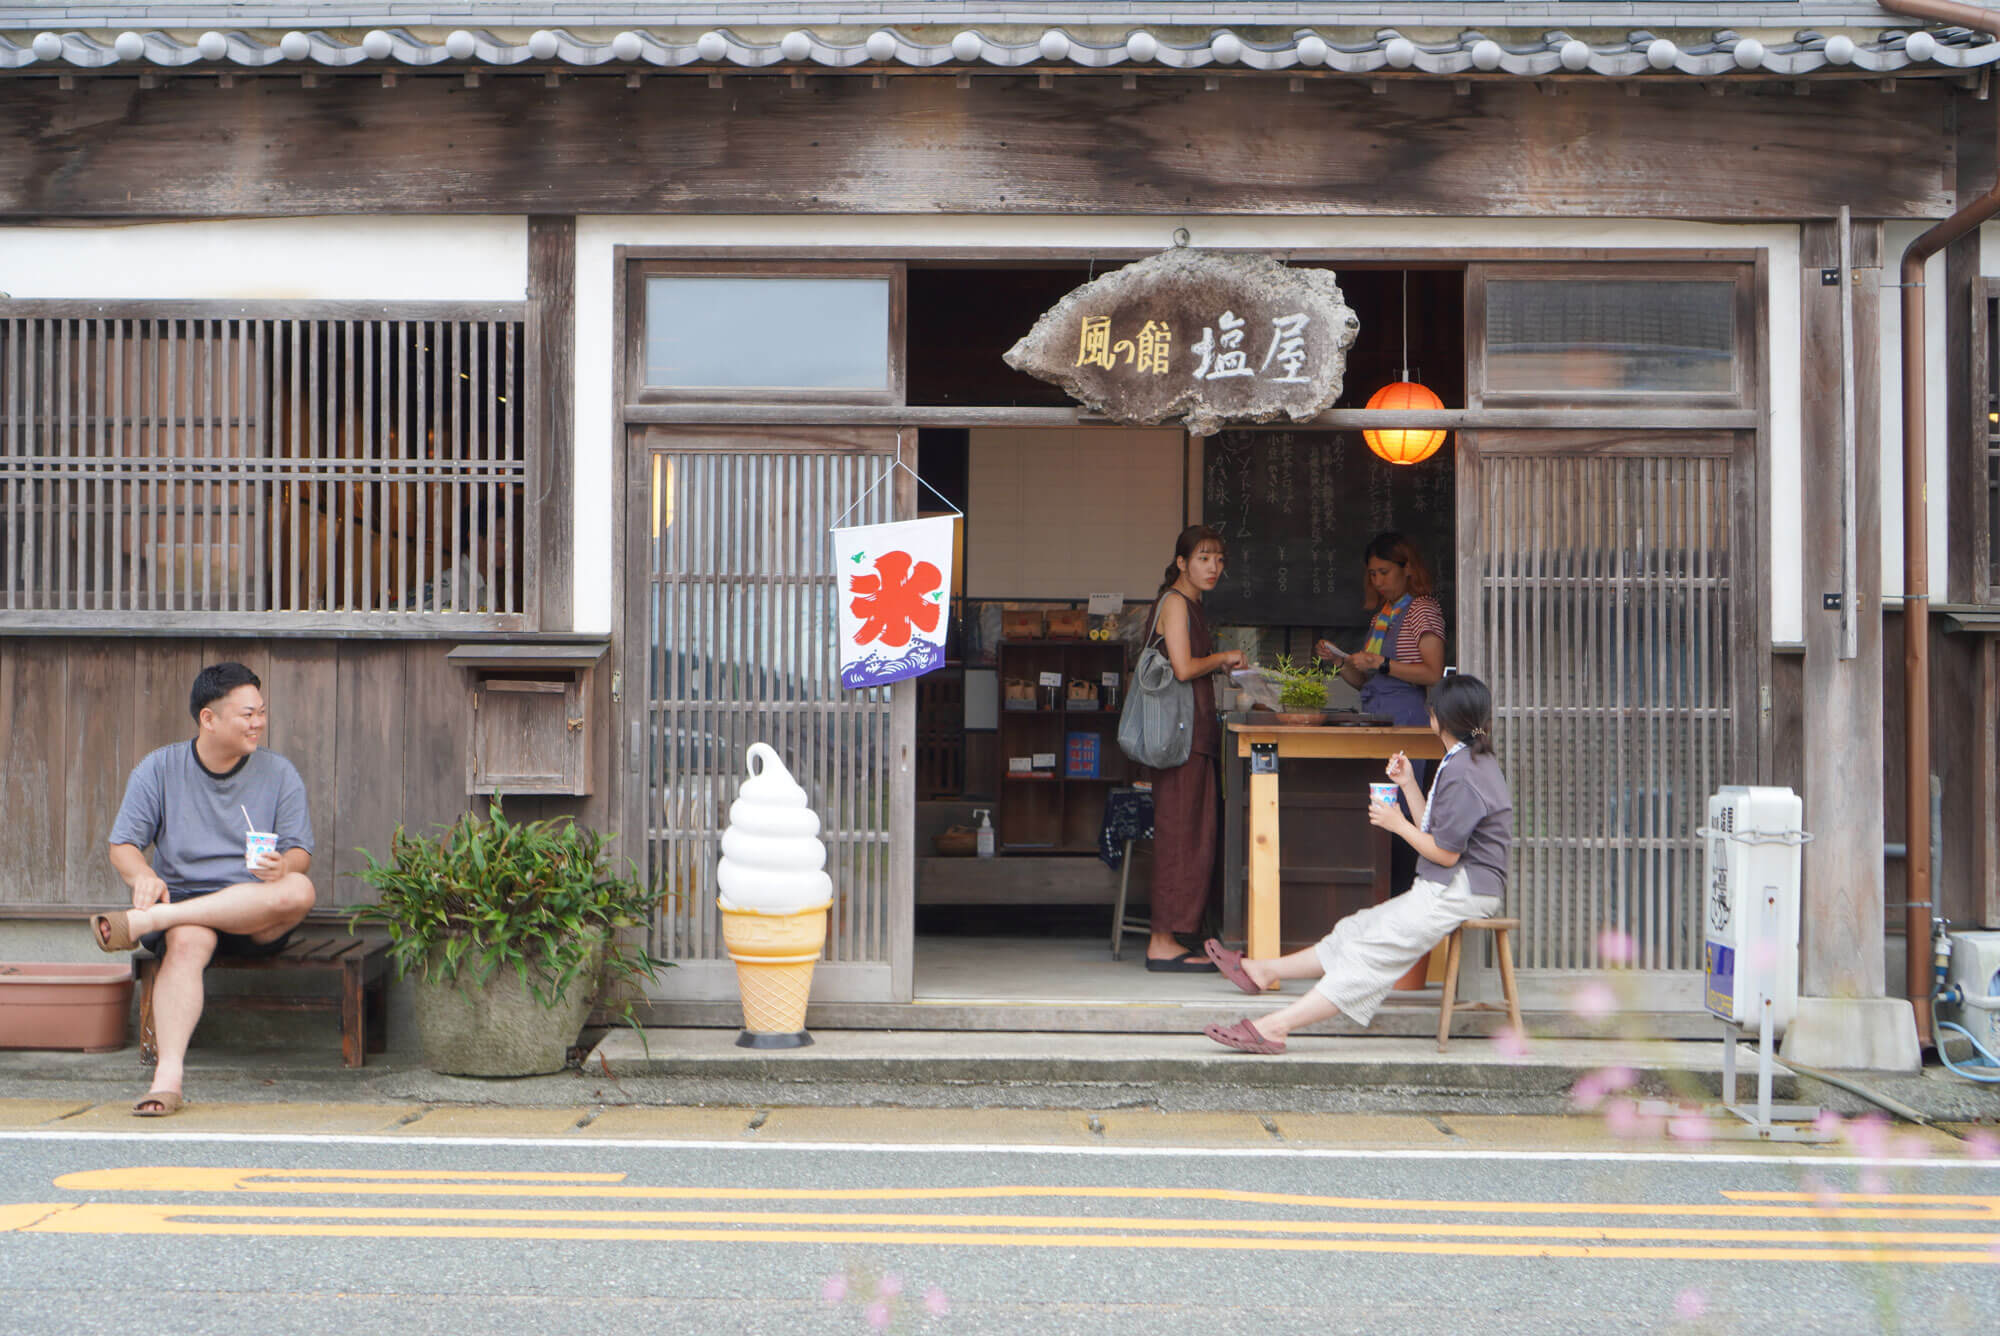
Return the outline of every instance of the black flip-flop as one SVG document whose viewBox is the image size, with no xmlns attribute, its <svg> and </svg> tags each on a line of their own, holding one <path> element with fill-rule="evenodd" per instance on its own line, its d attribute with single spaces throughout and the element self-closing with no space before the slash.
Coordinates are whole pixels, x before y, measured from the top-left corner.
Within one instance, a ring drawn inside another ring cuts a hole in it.
<svg viewBox="0 0 2000 1336">
<path fill-rule="evenodd" d="M 1163 959 L 1146 957 L 1145 968 L 1151 972 L 1216 972 L 1217 968 L 1213 962 L 1190 951 L 1185 951 L 1180 956 Z"/>
</svg>

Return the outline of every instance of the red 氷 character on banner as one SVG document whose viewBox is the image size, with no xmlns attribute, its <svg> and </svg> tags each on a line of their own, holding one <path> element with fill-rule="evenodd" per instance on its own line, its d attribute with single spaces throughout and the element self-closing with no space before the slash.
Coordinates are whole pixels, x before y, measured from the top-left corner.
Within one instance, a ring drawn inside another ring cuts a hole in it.
<svg viewBox="0 0 2000 1336">
<path fill-rule="evenodd" d="M 850 593 L 855 595 L 849 610 L 863 623 L 855 635 L 857 645 L 879 641 L 892 649 L 907 645 L 916 629 L 931 633 L 939 627 L 942 574 L 936 565 L 926 561 L 914 562 L 908 552 L 894 550 L 881 554 L 874 562 L 875 573 L 850 576 Z"/>
</svg>

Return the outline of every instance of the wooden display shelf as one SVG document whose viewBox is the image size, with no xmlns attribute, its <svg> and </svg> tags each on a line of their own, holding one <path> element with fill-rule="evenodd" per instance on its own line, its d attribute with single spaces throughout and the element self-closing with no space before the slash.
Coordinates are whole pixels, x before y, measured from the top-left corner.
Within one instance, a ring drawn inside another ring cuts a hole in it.
<svg viewBox="0 0 2000 1336">
<path fill-rule="evenodd" d="M 1039 692 L 1052 689 L 1060 694 L 1055 705 L 1002 709 L 999 715 L 996 764 L 999 768 L 995 817 L 1000 848 L 1050 854 L 1095 853 L 1107 790 L 1134 778 L 1134 769 L 1116 746 L 1115 712 L 1092 703 L 1088 708 L 1072 708 L 1065 693 L 1072 680 L 1101 684 L 1104 673 L 1118 673 L 1121 699 L 1127 682 L 1126 648 L 1118 641 L 1034 639 L 1001 641 L 996 662 L 1002 684 L 1028 682 Z M 1065 772 L 1070 738 L 1075 733 L 1095 736 L 1100 775 L 1074 778 Z M 1029 774 L 1007 771 L 1007 759 L 1038 753 L 1056 755 L 1055 771 Z M 1055 675 L 1056 685 L 1045 688 L 1040 680 L 1043 673 Z"/>
</svg>

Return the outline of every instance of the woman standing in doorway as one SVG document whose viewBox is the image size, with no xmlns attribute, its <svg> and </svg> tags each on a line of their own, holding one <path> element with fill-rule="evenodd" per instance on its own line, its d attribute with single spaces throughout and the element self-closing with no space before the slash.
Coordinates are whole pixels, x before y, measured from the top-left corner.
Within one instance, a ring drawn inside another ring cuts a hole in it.
<svg viewBox="0 0 2000 1336">
<path fill-rule="evenodd" d="M 1224 572 L 1226 548 L 1219 531 L 1195 524 L 1180 533 L 1156 601 L 1153 625 L 1177 679 L 1193 684 L 1193 717 L 1190 755 L 1184 764 L 1154 773 L 1155 851 L 1146 968 L 1152 972 L 1213 972 L 1214 963 L 1187 948 L 1179 937 L 1198 932 L 1209 895 L 1218 841 L 1220 732 L 1211 677 L 1216 672 L 1247 665 L 1246 655 L 1236 650 L 1215 651 L 1202 608 L 1203 596 L 1215 587 Z"/>
<path fill-rule="evenodd" d="M 1360 708 L 1366 712 L 1389 717 L 1399 727 L 1428 727 L 1426 692 L 1443 677 L 1446 621 L 1434 594 L 1431 575 L 1416 548 L 1398 531 L 1376 534 L 1364 551 L 1365 573 L 1369 601 L 1379 605 L 1362 650 L 1345 657 L 1338 671 L 1343 680 L 1360 689 Z M 1391 850 L 1391 886 L 1405 885 L 1414 873 L 1417 855 L 1399 840 Z M 1320 640 L 1314 650 L 1323 660 L 1343 657 L 1329 641 Z M 1418 762 L 1413 776 L 1420 789 L 1428 780 L 1429 764 Z"/>
</svg>

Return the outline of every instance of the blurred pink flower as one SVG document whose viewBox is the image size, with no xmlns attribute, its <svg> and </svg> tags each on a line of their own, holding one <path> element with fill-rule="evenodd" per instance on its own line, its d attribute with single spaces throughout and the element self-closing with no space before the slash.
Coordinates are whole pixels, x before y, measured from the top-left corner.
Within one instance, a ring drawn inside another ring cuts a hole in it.
<svg viewBox="0 0 2000 1336">
<path fill-rule="evenodd" d="M 1752 944 L 1748 951 L 1749 963 L 1753 969 L 1760 971 L 1767 969 L 1777 961 L 1779 948 L 1775 941 L 1760 938 Z"/>
<path fill-rule="evenodd" d="M 1673 1116 L 1668 1125 L 1669 1134 L 1673 1139 L 1704 1145 L 1711 1139 L 1711 1128 L 1708 1117 L 1698 1109 L 1682 1109 Z"/>
<path fill-rule="evenodd" d="M 1507 1059 L 1517 1059 L 1528 1053 L 1528 1042 L 1525 1035 L 1508 1024 L 1496 1029 L 1492 1036 L 1492 1042 L 1495 1050 Z"/>
<path fill-rule="evenodd" d="M 903 1279 L 899 1272 L 887 1272 L 880 1279 L 877 1286 L 877 1295 L 884 1298 L 894 1297 L 902 1293 L 903 1287 Z"/>
<path fill-rule="evenodd" d="M 1701 1318 L 1707 1312 L 1707 1304 L 1705 1296 L 1700 1290 L 1690 1288 L 1682 1291 L 1676 1297 L 1674 1306 L 1677 1317 L 1688 1322 Z"/>
<path fill-rule="evenodd" d="M 1613 1134 L 1622 1138 L 1638 1139 L 1658 1137 L 1664 1128 L 1664 1120 L 1657 1114 L 1642 1113 L 1637 1103 L 1629 1098 L 1613 1099 L 1605 1105 L 1605 1122 Z"/>
<path fill-rule="evenodd" d="M 1617 998 L 1609 984 L 1597 979 L 1579 986 L 1572 995 L 1571 1008 L 1576 1015 L 1588 1018 L 1599 1018 L 1607 1016 L 1617 1008 Z"/>
<path fill-rule="evenodd" d="M 822 1284 L 822 1299 L 829 1303 L 839 1303 L 847 1297 L 849 1290 L 849 1278 L 845 1272 L 829 1275 Z"/>
<path fill-rule="evenodd" d="M 1863 1194 L 1880 1195 L 1887 1191 L 1888 1183 L 1885 1177 L 1876 1169 L 1863 1170 L 1859 1180 L 1859 1186 Z"/>
<path fill-rule="evenodd" d="M 1921 1137 L 1913 1133 L 1902 1133 L 1895 1136 L 1889 1144 L 1888 1154 L 1894 1158 L 1903 1159 L 1911 1159 L 1922 1158 L 1929 1148 Z"/>
<path fill-rule="evenodd" d="M 2000 1158 L 2000 1139 L 1982 1130 L 1974 1130 L 1966 1135 L 1964 1140 L 1965 1152 L 1969 1157 L 1979 1160 L 1988 1160 Z"/>
<path fill-rule="evenodd" d="M 863 1311 L 864 1318 L 871 1328 L 878 1331 L 886 1330 L 890 1321 L 890 1312 L 887 1303 L 879 1299 L 866 1305 Z"/>
<path fill-rule="evenodd" d="M 1822 1210 L 1831 1211 L 1839 1208 L 1842 1204 L 1839 1194 L 1822 1178 L 1816 1174 L 1806 1174 L 1802 1181 L 1807 1190 L 1813 1194 L 1816 1206 Z"/>
<path fill-rule="evenodd" d="M 949 1302 L 943 1290 L 936 1286 L 931 1286 L 926 1289 L 923 1300 L 924 1306 L 930 1315 L 940 1317 L 949 1313 L 950 1307 Z"/>
<path fill-rule="evenodd" d="M 1577 1081 L 1570 1093 L 1570 1102 L 1579 1111 L 1593 1111 L 1603 1104 L 1607 1091 L 1602 1072 L 1593 1071 L 1586 1074 Z"/>
<path fill-rule="evenodd" d="M 1631 964 L 1636 958 L 1636 942 L 1630 934 L 1616 927 L 1606 927 L 1600 933 L 1598 939 L 1598 951 L 1606 964 L 1621 965 Z"/>
<path fill-rule="evenodd" d="M 1871 1114 L 1849 1121 L 1846 1125 L 1844 1134 L 1848 1142 L 1857 1153 L 1870 1158 L 1879 1158 L 1886 1152 L 1888 1138 L 1886 1121 L 1880 1114 Z"/>
<path fill-rule="evenodd" d="M 1602 1068 L 1600 1074 L 1603 1078 L 1606 1090 L 1615 1092 L 1628 1089 L 1634 1085 L 1638 1076 L 1631 1068 L 1619 1065 Z"/>
<path fill-rule="evenodd" d="M 1813 1128 L 1819 1134 L 1828 1136 L 1839 1135 L 1843 1126 L 1843 1117 L 1834 1110 L 1822 1110 L 1814 1121 Z"/>
</svg>

